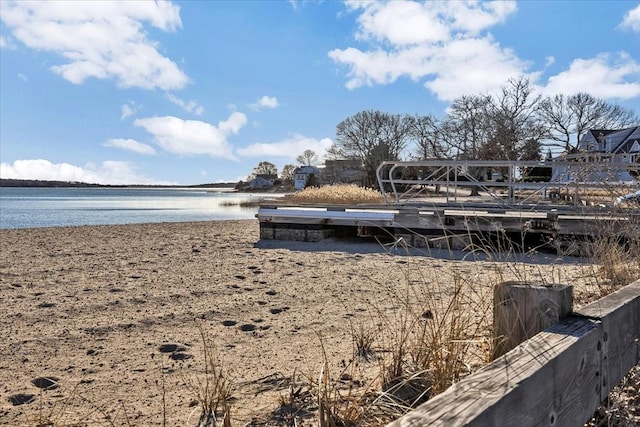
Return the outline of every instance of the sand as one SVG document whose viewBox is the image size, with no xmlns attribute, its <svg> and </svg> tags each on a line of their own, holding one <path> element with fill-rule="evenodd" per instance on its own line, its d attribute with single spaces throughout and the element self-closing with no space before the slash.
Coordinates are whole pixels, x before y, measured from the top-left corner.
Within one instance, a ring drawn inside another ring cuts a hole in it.
<svg viewBox="0 0 640 427">
<path fill-rule="evenodd" d="M 589 283 L 591 266 L 574 262 L 555 262 L 552 256 L 534 262 L 470 262 L 468 254 L 442 252 L 409 256 L 400 246 L 330 240 L 318 243 L 260 241 L 258 220 L 0 230 L 0 425 L 34 425 L 49 419 L 65 425 L 75 422 L 93 425 L 195 425 L 200 409 L 189 385 L 197 381 L 203 366 L 203 332 L 208 336 L 223 367 L 235 385 L 232 403 L 232 425 L 279 424 L 278 412 L 283 395 L 289 393 L 292 378 L 316 378 L 323 362 L 322 347 L 334 372 L 353 356 L 352 327 L 373 322 L 372 313 L 398 310 L 396 295 L 417 284 L 440 292 L 450 287 L 455 277 L 464 277 L 476 286 L 478 293 L 489 292 L 497 277 L 505 279 L 544 279 L 549 282 Z M 35 379 L 42 377 L 56 378 L 55 389 L 43 390 Z M 16 404 L 20 394 L 32 397 L 30 403 Z M 302 422 L 313 424 L 314 408 Z M 378 370 L 374 362 L 368 372 Z"/>
</svg>

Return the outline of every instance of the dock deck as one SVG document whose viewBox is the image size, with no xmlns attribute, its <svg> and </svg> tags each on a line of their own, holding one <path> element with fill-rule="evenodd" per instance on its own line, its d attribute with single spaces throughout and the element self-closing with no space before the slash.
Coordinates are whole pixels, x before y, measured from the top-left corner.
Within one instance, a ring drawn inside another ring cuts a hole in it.
<svg viewBox="0 0 640 427">
<path fill-rule="evenodd" d="M 628 210 L 607 211 L 599 209 L 582 209 L 569 206 L 553 205 L 537 205 L 510 207 L 484 203 L 418 203 L 401 205 L 391 204 L 348 206 L 322 205 L 295 205 L 283 203 L 261 205 L 256 216 L 260 222 L 260 239 L 319 241 L 329 237 L 352 236 L 379 236 L 394 239 L 402 238 L 408 244 L 415 247 L 431 247 L 455 249 L 464 249 L 480 241 L 486 242 L 497 239 L 522 245 L 526 242 L 554 247 L 561 253 L 566 253 L 569 247 L 605 236 L 616 236 L 622 239 L 640 239 L 640 212 Z"/>
</svg>

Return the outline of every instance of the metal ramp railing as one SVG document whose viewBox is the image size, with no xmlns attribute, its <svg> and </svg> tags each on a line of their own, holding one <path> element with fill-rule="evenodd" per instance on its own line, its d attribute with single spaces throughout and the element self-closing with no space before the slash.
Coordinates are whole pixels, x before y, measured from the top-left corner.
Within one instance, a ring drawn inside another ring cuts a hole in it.
<svg viewBox="0 0 640 427">
<path fill-rule="evenodd" d="M 462 196 L 481 192 L 493 201 L 505 206 L 523 205 L 531 202 L 548 199 L 561 194 L 570 199 L 576 207 L 580 202 L 582 195 L 601 193 L 601 197 L 612 203 L 615 197 L 638 190 L 640 186 L 640 163 L 624 163 L 601 157 L 597 159 L 585 157 L 582 161 L 486 161 L 434 160 L 412 161 L 385 161 L 376 169 L 378 184 L 386 203 L 399 203 L 425 202 L 427 197 L 433 197 L 433 193 L 443 194 L 447 203 L 456 202 Z"/>
</svg>

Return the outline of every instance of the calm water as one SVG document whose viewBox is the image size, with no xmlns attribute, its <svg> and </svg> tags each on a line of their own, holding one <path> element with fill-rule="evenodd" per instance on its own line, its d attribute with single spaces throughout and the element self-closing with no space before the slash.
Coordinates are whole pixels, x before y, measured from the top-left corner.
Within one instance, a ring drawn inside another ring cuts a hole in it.
<svg viewBox="0 0 640 427">
<path fill-rule="evenodd" d="M 0 187 L 0 228 L 20 228 L 91 225 L 200 221 L 254 218 L 258 208 L 242 208 L 238 206 L 223 206 L 223 204 L 256 199 L 257 195 L 239 194 L 214 190 L 186 189 L 60 188 L 14 188 Z"/>
</svg>

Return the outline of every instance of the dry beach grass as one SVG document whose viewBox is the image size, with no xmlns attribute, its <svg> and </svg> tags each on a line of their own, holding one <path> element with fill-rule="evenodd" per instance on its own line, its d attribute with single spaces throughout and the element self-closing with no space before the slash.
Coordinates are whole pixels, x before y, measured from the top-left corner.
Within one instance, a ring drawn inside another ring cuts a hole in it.
<svg viewBox="0 0 640 427">
<path fill-rule="evenodd" d="M 575 284 L 579 300 L 602 286 L 598 265 L 540 256 L 537 260 L 472 261 L 464 253 L 436 251 L 427 256 L 397 245 L 331 240 L 316 243 L 260 241 L 258 220 L 10 230 L 0 230 L 0 415 L 0 424 L 13 425 L 197 425 L 203 401 L 215 404 L 216 396 L 231 394 L 231 398 L 219 403 L 218 412 L 228 409 L 227 425 L 316 425 L 319 419 L 353 419 L 364 424 L 362 409 L 374 403 L 360 396 L 366 389 L 391 389 L 395 377 L 411 375 L 433 361 L 433 353 L 411 352 L 416 341 L 401 333 L 422 331 L 421 339 L 435 341 L 440 351 L 451 339 L 429 331 L 430 321 L 441 319 L 447 324 L 459 318 L 478 327 L 467 336 L 465 360 L 455 361 L 463 375 L 487 355 L 485 312 L 478 311 L 450 316 L 455 298 L 464 298 L 469 307 L 479 303 L 497 282 L 510 279 Z M 403 363 L 399 372 L 389 372 L 396 356 L 389 348 L 405 348 L 413 365 Z M 380 424 L 389 418 L 374 411 L 370 424 Z M 432 372 L 429 387 L 445 387 Z M 31 402 L 17 405 L 20 395 Z"/>
<path fill-rule="evenodd" d="M 286 195 L 283 200 L 298 203 L 312 203 L 335 204 L 349 205 L 351 206 L 359 204 L 380 204 L 383 200 L 382 194 L 377 190 L 361 187 L 354 184 L 335 184 L 319 187 L 308 187 L 301 191 Z"/>
</svg>

